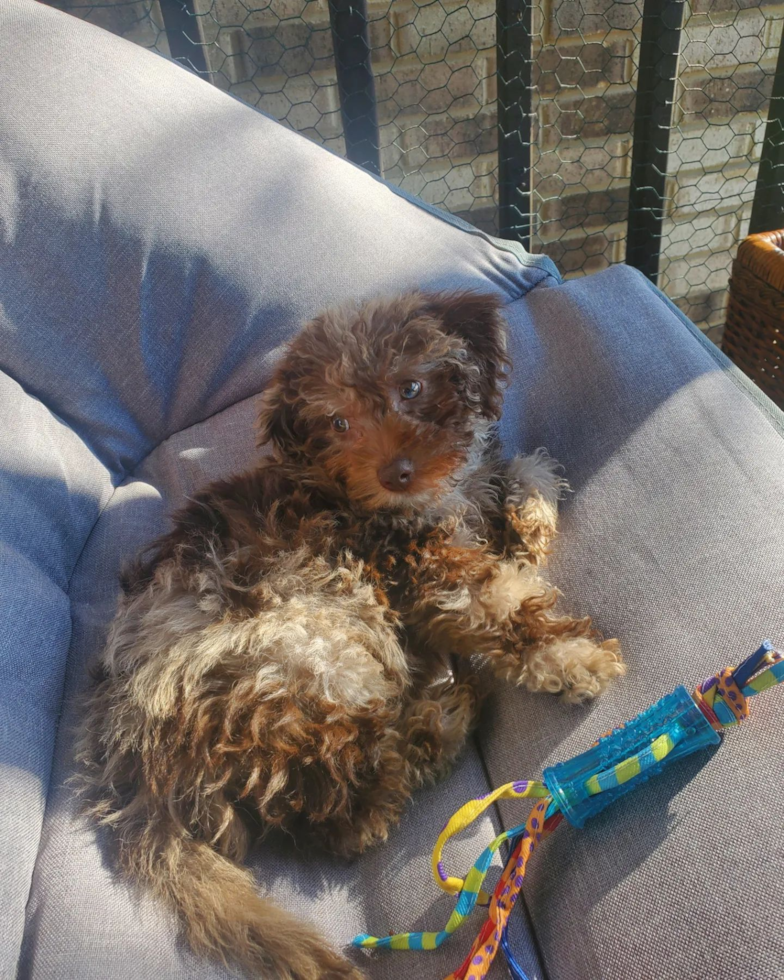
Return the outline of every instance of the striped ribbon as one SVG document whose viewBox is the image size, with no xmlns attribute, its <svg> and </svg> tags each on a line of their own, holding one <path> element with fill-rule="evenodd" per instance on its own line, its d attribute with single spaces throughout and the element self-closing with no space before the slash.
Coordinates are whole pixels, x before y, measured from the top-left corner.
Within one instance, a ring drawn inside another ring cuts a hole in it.
<svg viewBox="0 0 784 980">
<path fill-rule="evenodd" d="M 401 933 L 384 937 L 375 937 L 364 934 L 355 937 L 352 944 L 363 948 L 436 949 L 459 928 L 477 905 L 489 905 L 488 917 L 464 962 L 444 980 L 484 980 L 501 945 L 517 980 L 525 980 L 525 975 L 513 955 L 506 940 L 508 920 L 523 884 L 528 863 L 538 843 L 556 828 L 563 816 L 543 784 L 535 781 L 520 781 L 507 784 L 466 804 L 458 810 L 442 829 L 432 853 L 432 870 L 435 881 L 445 892 L 458 895 L 456 906 L 444 928 L 438 932 Z M 729 667 L 698 685 L 692 697 L 712 726 L 719 731 L 735 726 L 748 716 L 748 698 L 784 682 L 784 657 L 767 642 L 737 668 Z M 449 839 L 466 828 L 498 800 L 532 798 L 537 800 L 526 822 L 500 834 L 482 852 L 464 879 L 448 875 L 443 862 L 443 850 Z M 686 735 L 681 730 L 659 735 L 642 751 L 587 779 L 585 787 L 590 796 L 621 785 L 665 759 Z M 509 841 L 512 850 L 492 897 L 481 889 L 494 855 L 502 844 Z"/>
<path fill-rule="evenodd" d="M 553 801 L 548 794 L 534 806 L 528 820 L 511 853 L 491 900 L 488 917 L 482 929 L 474 942 L 468 955 L 460 967 L 446 978 L 446 980 L 478 980 L 486 975 L 490 968 L 506 932 L 509 917 L 521 890 L 529 860 L 537 844 L 552 832 L 563 819 L 559 812 L 547 818 L 547 811 Z"/>
<path fill-rule="evenodd" d="M 452 816 L 441 832 L 433 850 L 431 862 L 435 881 L 446 892 L 459 895 L 454 911 L 440 932 L 401 933 L 382 937 L 361 934 L 354 938 L 352 945 L 365 948 L 418 949 L 436 949 L 459 928 L 477 904 L 487 905 L 491 900 L 489 895 L 481 889 L 494 855 L 503 843 L 520 835 L 527 825 L 520 825 L 500 834 L 482 852 L 464 879 L 453 877 L 447 874 L 443 861 L 443 849 L 448 840 L 466 828 L 499 799 L 551 798 L 543 784 L 535 781 L 517 781 L 503 786 L 490 793 L 468 802 Z"/>
<path fill-rule="evenodd" d="M 694 692 L 693 697 L 707 719 L 717 731 L 735 726 L 749 716 L 748 699 L 784 681 L 784 656 L 766 643 L 751 657 L 738 668 L 729 667 L 702 682 Z M 755 672 L 768 665 L 760 674 Z"/>
</svg>

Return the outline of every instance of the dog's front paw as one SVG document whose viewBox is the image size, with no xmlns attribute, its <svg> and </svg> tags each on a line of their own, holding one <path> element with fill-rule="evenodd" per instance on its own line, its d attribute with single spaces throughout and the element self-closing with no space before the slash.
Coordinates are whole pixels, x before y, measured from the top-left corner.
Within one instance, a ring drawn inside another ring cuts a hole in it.
<svg viewBox="0 0 784 980">
<path fill-rule="evenodd" d="M 611 681 L 626 673 L 626 666 L 622 660 L 619 641 L 612 639 L 599 644 L 585 636 L 556 640 L 532 653 L 529 661 L 525 683 L 529 690 L 563 694 L 563 699 L 571 703 L 577 703 L 597 697 Z"/>
</svg>

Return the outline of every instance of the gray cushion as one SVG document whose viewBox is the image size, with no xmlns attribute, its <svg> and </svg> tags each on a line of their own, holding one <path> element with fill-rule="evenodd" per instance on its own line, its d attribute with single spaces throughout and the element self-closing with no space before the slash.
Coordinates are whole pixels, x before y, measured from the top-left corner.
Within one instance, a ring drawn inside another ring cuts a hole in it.
<svg viewBox="0 0 784 980">
<path fill-rule="evenodd" d="M 4 244 L 0 252 L 0 366 L 63 417 L 114 473 L 127 473 L 165 437 L 257 391 L 264 377 L 265 356 L 305 318 L 333 301 L 416 285 L 492 288 L 510 301 L 556 270 L 546 258 L 529 256 L 511 246 L 497 248 L 479 232 L 470 233 L 407 202 L 385 184 L 310 143 L 159 56 L 31 0 L 5 0 L 0 6 L 0 223 Z"/>
<path fill-rule="evenodd" d="M 493 784 L 539 774 L 544 767 L 585 750 L 601 733 L 630 718 L 682 682 L 689 688 L 721 667 L 744 660 L 768 636 L 784 647 L 784 417 L 640 275 L 621 266 L 594 277 L 541 290 L 508 308 L 517 371 L 503 423 L 514 446 L 546 445 L 564 464 L 575 492 L 564 500 L 562 530 L 551 572 L 574 610 L 593 615 L 606 635 L 620 637 L 629 666 L 628 676 L 589 709 L 577 709 L 508 689 L 497 694 L 481 742 Z M 627 980 L 631 977 L 776 980 L 784 975 L 784 936 L 770 925 L 784 915 L 780 832 L 784 793 L 780 738 L 784 693 L 780 687 L 752 700 L 750 718 L 714 753 L 706 752 L 679 763 L 579 830 L 562 826 L 533 859 L 525 893 L 546 975 L 559 980 Z M 520 807 L 502 806 L 503 820 L 520 820 Z"/>
<path fill-rule="evenodd" d="M 71 430 L 8 376 L 0 374 L 0 655 L 0 861 L 0 932 L 0 976 L 6 954 L 13 956 L 21 941 L 24 911 L 43 815 L 71 627 L 67 589 L 81 551 L 100 510 L 112 491 L 108 473 Z"/>
</svg>

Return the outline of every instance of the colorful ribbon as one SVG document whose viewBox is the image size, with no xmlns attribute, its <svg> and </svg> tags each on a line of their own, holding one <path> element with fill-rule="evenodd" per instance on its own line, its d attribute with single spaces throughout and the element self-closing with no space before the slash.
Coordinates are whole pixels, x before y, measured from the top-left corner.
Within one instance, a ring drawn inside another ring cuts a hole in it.
<svg viewBox="0 0 784 980">
<path fill-rule="evenodd" d="M 449 839 L 466 828 L 499 799 L 550 798 L 546 788 L 541 783 L 533 781 L 521 781 L 507 784 L 488 794 L 468 802 L 453 815 L 444 827 L 434 847 L 431 861 L 435 882 L 446 892 L 458 895 L 456 907 L 443 929 L 438 932 L 403 933 L 380 937 L 362 934 L 354 938 L 351 945 L 368 948 L 415 949 L 436 949 L 464 922 L 477 904 L 487 905 L 491 900 L 489 895 L 481 889 L 493 857 L 500 845 L 525 831 L 525 825 L 518 826 L 497 836 L 482 852 L 464 879 L 448 876 L 442 858 L 444 846 Z"/>
<path fill-rule="evenodd" d="M 537 844 L 552 832 L 562 820 L 562 815 L 557 813 L 548 818 L 546 814 L 553 799 L 548 795 L 539 801 L 533 808 L 526 824 L 508 860 L 491 900 L 488 917 L 462 965 L 445 980 L 478 980 L 486 975 L 490 968 L 507 929 L 509 917 L 521 890 L 528 864 Z"/>
<path fill-rule="evenodd" d="M 458 896 L 455 909 L 441 932 L 403 933 L 380 938 L 362 934 L 353 939 L 353 945 L 368 948 L 414 949 L 436 949 L 466 920 L 477 904 L 489 905 L 488 917 L 464 962 L 444 980 L 484 980 L 501 945 L 516 980 L 525 980 L 525 975 L 511 952 L 506 935 L 509 917 L 522 888 L 528 863 L 537 845 L 557 827 L 564 816 L 542 782 L 520 781 L 507 784 L 462 806 L 442 829 L 432 853 L 432 870 L 435 881 L 444 891 Z M 715 730 L 722 732 L 749 717 L 748 699 L 784 681 L 784 657 L 767 641 L 737 668 L 729 667 L 698 685 L 693 694 L 694 701 Z M 482 852 L 464 879 L 447 875 L 442 858 L 444 847 L 449 839 L 466 828 L 499 799 L 518 799 L 532 798 L 537 800 L 526 822 L 500 834 Z M 662 762 L 685 737 L 677 732 L 660 735 L 641 751 L 590 777 L 584 784 L 587 795 L 595 795 L 617 787 Z M 491 898 L 481 889 L 494 854 L 508 840 L 513 849 Z"/>
</svg>

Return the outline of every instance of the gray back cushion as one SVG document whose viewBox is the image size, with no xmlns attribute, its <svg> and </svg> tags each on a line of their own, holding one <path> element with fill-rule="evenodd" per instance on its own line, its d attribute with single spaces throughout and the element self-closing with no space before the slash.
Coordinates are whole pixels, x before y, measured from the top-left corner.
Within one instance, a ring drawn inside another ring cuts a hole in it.
<svg viewBox="0 0 784 980">
<path fill-rule="evenodd" d="M 28 0 L 5 0 L 0 9 L 0 209 L 5 245 L 0 254 L 0 366 L 51 406 L 113 472 L 128 473 L 161 439 L 257 391 L 265 378 L 267 356 L 304 318 L 337 301 L 415 286 L 490 288 L 511 301 L 555 271 L 549 260 L 492 243 L 410 204 L 382 182 L 303 139 L 166 60 L 96 28 Z"/>
</svg>

